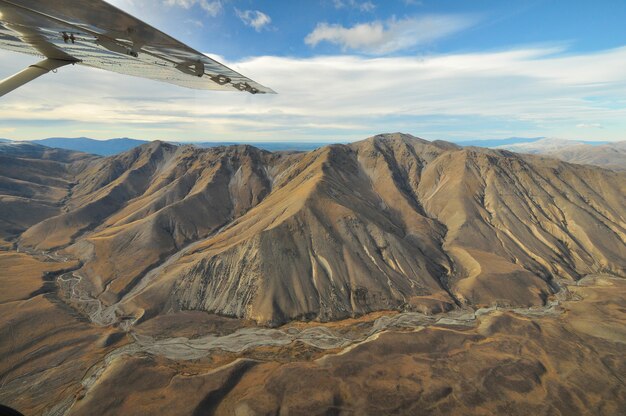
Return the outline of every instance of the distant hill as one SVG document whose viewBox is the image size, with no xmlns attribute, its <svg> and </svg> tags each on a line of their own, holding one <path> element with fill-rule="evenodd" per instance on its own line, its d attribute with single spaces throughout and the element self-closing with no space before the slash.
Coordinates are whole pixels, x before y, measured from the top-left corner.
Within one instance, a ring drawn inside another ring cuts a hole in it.
<svg viewBox="0 0 626 416">
<path fill-rule="evenodd" d="M 515 137 L 500 139 L 481 139 L 453 142 L 458 145 L 466 147 L 473 147 L 496 148 L 509 150 L 517 152 L 532 153 L 539 153 L 549 147 L 561 147 L 565 145 L 582 144 L 587 144 L 592 146 L 596 146 L 611 143 L 607 141 L 596 141 L 570 140 L 540 137 L 529 138 Z"/>
<path fill-rule="evenodd" d="M 496 139 L 481 139 L 461 141 L 455 141 L 455 143 L 461 146 L 468 147 L 472 146 L 489 148 L 501 146 L 507 146 L 519 144 L 524 143 L 532 143 L 544 139 L 544 137 L 525 138 L 519 137 L 510 137 L 512 138 Z"/>
<path fill-rule="evenodd" d="M 29 143 L 37 144 L 53 148 L 65 149 L 103 156 L 110 156 L 125 152 L 141 145 L 149 143 L 149 141 L 126 138 L 120 138 L 105 140 L 99 140 L 83 137 L 78 138 L 49 138 L 29 141 Z M 252 145 L 260 149 L 270 151 L 307 151 L 314 150 L 329 143 L 318 142 L 224 142 L 169 142 L 174 145 L 180 145 L 187 144 L 202 148 L 210 148 L 224 146 L 243 145 L 247 144 Z M 0 142 L 11 142 L 11 140 L 5 139 L 0 139 Z"/>
<path fill-rule="evenodd" d="M 50 147 L 77 151 L 104 156 L 108 156 L 113 155 L 127 151 L 143 144 L 150 143 L 147 141 L 125 138 L 121 138 L 105 140 L 98 140 L 83 137 L 79 138 L 50 138 L 39 140 L 34 140 L 30 142 Z"/>
<path fill-rule="evenodd" d="M 59 148 L 53 148 L 26 141 L 14 141 L 0 141 L 0 157 L 10 157 L 34 159 L 49 160 L 65 163 L 71 163 L 80 160 L 95 159 L 93 155 L 82 153 Z"/>
<path fill-rule="evenodd" d="M 610 169 L 619 170 L 626 170 L 626 141 L 614 142 L 597 142 L 566 140 L 561 139 L 548 138 L 533 142 L 502 146 L 497 148 L 509 150 L 520 153 L 536 154 L 544 156 L 556 158 L 568 162 L 573 163 L 594 165 Z"/>
<path fill-rule="evenodd" d="M 499 148 L 518 152 L 534 154 L 542 154 L 550 151 L 559 150 L 569 146 L 579 145 L 598 146 L 612 143 L 607 141 L 595 141 L 573 140 L 554 138 L 539 138 L 541 139 L 530 142 L 508 143 L 496 146 Z"/>
<path fill-rule="evenodd" d="M 7 139 L 0 138 L 0 142 L 3 143 L 7 143 L 12 141 L 8 139 Z"/>
</svg>

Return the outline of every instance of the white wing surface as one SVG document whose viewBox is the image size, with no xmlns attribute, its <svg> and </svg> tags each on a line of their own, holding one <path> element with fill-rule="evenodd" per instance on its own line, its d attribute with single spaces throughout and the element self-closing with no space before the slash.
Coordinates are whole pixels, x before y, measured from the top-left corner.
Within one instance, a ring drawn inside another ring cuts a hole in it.
<svg viewBox="0 0 626 416">
<path fill-rule="evenodd" d="M 66 64 L 74 63 L 197 89 L 249 92 L 253 94 L 262 93 L 274 93 L 274 91 L 242 75 L 102 0 L 0 0 L 0 48 L 44 57 L 54 64 L 32 65 L 31 70 L 47 71 Z M 41 74 L 37 73 L 28 80 Z"/>
</svg>

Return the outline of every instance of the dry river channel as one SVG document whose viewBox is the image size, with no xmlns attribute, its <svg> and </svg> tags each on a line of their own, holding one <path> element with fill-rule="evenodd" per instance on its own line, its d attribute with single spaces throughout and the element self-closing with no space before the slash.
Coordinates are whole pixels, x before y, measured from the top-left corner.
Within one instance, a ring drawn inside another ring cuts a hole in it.
<svg viewBox="0 0 626 416">
<path fill-rule="evenodd" d="M 122 356 L 147 355 L 161 356 L 173 360 L 194 360 L 209 357 L 215 353 L 241 353 L 261 347 L 279 347 L 299 342 L 323 351 L 328 349 L 328 354 L 343 354 L 358 345 L 375 339 L 383 332 L 392 330 L 418 332 L 429 326 L 473 327 L 477 325 L 480 316 L 499 310 L 532 317 L 553 316 L 561 314 L 560 302 L 564 300 L 574 300 L 567 288 L 568 285 L 584 285 L 587 280 L 595 278 L 591 276 L 574 283 L 562 281 L 557 282 L 561 290 L 543 306 L 528 308 L 509 308 L 496 306 L 474 310 L 469 308 L 459 309 L 435 315 L 427 315 L 416 312 L 402 312 L 379 316 L 373 320 L 356 321 L 354 325 L 330 325 L 326 324 L 288 325 L 278 328 L 271 328 L 255 326 L 239 328 L 230 333 L 220 335 L 212 334 L 189 338 L 183 337 L 154 337 L 134 332 L 132 320 L 121 321 L 117 315 L 115 305 L 104 307 L 99 299 L 90 296 L 87 291 L 80 289 L 82 277 L 75 271 L 67 271 L 56 277 L 56 296 L 72 306 L 93 323 L 99 326 L 116 325 L 127 333 L 133 341 L 110 352 L 86 373 L 82 380 L 83 387 L 87 390 L 96 383 L 111 362 Z M 75 400 L 69 400 L 49 410 L 47 415 L 62 415 L 68 413 Z M 69 260 L 55 253 L 37 253 L 57 262 Z"/>
</svg>

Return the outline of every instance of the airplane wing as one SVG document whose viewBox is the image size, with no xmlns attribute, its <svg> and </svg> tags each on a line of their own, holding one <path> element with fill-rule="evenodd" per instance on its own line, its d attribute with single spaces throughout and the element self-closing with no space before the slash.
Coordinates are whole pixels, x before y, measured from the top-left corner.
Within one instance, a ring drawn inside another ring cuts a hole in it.
<svg viewBox="0 0 626 416">
<path fill-rule="evenodd" d="M 0 48 L 45 57 L 45 60 L 0 83 L 0 96 L 49 71 L 68 64 L 80 64 L 124 74 L 146 78 L 195 89 L 249 92 L 253 94 L 262 93 L 274 93 L 274 91 L 246 77 L 113 6 L 101 0 L 0 0 Z M 6 81 L 8 85 L 1 86 Z"/>
</svg>

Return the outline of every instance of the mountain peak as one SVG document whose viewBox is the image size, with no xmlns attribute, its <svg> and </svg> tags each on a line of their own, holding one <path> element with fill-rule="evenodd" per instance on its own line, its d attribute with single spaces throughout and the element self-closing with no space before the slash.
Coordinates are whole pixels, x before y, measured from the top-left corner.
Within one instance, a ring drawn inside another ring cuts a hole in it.
<svg viewBox="0 0 626 416">
<path fill-rule="evenodd" d="M 164 149 L 171 150 L 176 148 L 179 146 L 160 140 L 156 140 L 140 145 L 139 148 L 154 150 L 163 148 Z"/>
<path fill-rule="evenodd" d="M 409 144 L 412 146 L 418 145 L 419 146 L 430 146 L 438 148 L 442 150 L 455 150 L 460 149 L 460 146 L 450 142 L 439 140 L 430 141 L 406 133 L 396 132 L 394 133 L 385 133 L 372 136 L 364 140 L 363 142 L 369 142 L 373 144 L 382 144 L 396 146 Z M 355 143 L 361 143 L 360 141 Z"/>
<path fill-rule="evenodd" d="M 403 143 L 409 142 L 432 143 L 428 141 L 417 137 L 410 134 L 399 132 L 393 133 L 384 133 L 373 136 L 365 140 L 370 140 L 376 142 L 405 142 Z"/>
</svg>

